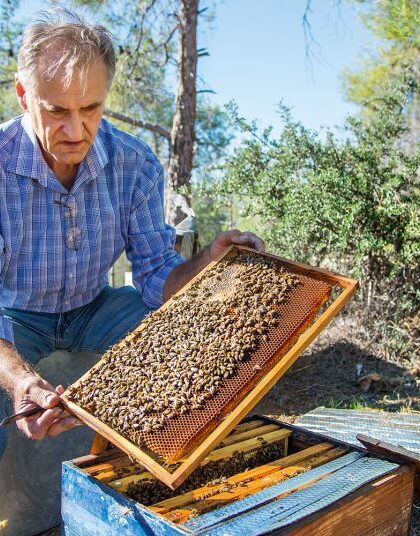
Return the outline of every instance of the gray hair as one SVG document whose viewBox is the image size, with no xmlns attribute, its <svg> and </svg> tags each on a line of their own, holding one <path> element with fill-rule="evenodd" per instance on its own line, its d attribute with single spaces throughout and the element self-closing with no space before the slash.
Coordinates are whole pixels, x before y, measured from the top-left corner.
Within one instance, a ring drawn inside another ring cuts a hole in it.
<svg viewBox="0 0 420 536">
<path fill-rule="evenodd" d="M 18 76 L 22 83 L 28 87 L 36 83 L 39 75 L 50 81 L 62 67 L 64 71 L 63 82 L 67 90 L 76 71 L 80 81 L 85 83 L 87 71 L 99 57 L 103 59 L 108 71 L 108 88 L 111 84 L 115 73 L 115 52 L 112 39 L 112 35 L 104 26 L 88 24 L 78 13 L 65 8 L 56 8 L 49 12 L 43 11 L 38 13 L 36 22 L 29 26 L 24 33 L 18 56 Z M 42 64 L 42 72 L 38 71 Z"/>
</svg>

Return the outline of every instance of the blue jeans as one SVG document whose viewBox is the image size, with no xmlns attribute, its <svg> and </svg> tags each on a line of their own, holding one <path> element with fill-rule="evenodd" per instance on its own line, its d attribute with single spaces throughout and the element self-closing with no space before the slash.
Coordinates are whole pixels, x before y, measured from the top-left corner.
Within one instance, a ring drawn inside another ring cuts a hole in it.
<svg viewBox="0 0 420 536">
<path fill-rule="evenodd" d="M 149 311 L 143 301 L 139 292 L 132 287 L 113 288 L 107 285 L 93 301 L 84 306 L 65 313 L 42 313 L 6 308 L 2 308 L 2 314 L 11 319 L 13 327 L 15 345 L 20 354 L 32 365 L 36 365 L 40 359 L 47 356 L 56 350 L 66 350 L 70 352 L 88 351 L 102 353 L 125 336 L 137 326 Z M 7 398 L 6 394 L 0 390 L 0 421 L 6 416 Z M 7 440 L 6 427 L 2 427 L 0 431 L 0 459 L 4 452 Z"/>
</svg>

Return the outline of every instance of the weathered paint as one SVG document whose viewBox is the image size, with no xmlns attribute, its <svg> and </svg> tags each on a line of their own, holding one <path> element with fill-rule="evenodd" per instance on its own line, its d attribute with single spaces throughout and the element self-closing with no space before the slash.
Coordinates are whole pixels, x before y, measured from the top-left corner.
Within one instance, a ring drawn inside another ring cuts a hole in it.
<svg viewBox="0 0 420 536">
<path fill-rule="evenodd" d="M 182 526 L 178 526 L 151 512 L 142 506 L 91 477 L 70 463 L 63 463 L 62 505 L 62 534 L 66 536 L 153 536 L 205 534 L 215 536 L 226 536 L 242 534 L 252 535 L 275 531 L 307 516 L 331 504 L 365 484 L 397 468 L 397 464 L 365 456 L 358 452 L 352 452 L 340 458 L 241 500 L 192 520 Z M 306 488 L 276 501 L 277 496 L 320 477 L 326 477 Z"/>
<path fill-rule="evenodd" d="M 188 529 L 183 529 L 149 511 L 143 506 L 113 490 L 85 473 L 67 461 L 63 464 L 62 483 L 62 535 L 69 536 L 135 536 L 139 535 L 152 536 L 180 535 L 191 534 Z"/>
<path fill-rule="evenodd" d="M 420 414 L 405 414 L 380 411 L 350 410 L 344 410 L 319 407 L 299 418 L 296 423 L 300 427 L 316 433 L 324 434 L 345 442 L 359 447 L 363 446 L 356 438 L 357 433 L 361 433 L 369 436 L 407 449 L 420 454 Z"/>
</svg>

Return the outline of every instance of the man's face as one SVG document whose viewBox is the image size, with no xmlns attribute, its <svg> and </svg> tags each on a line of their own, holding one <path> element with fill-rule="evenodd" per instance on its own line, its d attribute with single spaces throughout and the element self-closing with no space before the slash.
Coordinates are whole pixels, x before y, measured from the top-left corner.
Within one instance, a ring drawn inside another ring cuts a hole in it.
<svg viewBox="0 0 420 536">
<path fill-rule="evenodd" d="M 30 115 L 33 127 L 40 144 L 45 160 L 58 177 L 64 173 L 77 169 L 77 165 L 84 159 L 95 138 L 101 119 L 108 90 L 107 68 L 102 60 L 98 59 L 96 63 L 88 69 L 84 84 L 79 80 L 78 73 L 74 75 L 69 87 L 65 88 L 60 72 L 51 80 L 43 80 L 40 76 L 36 84 L 26 89 L 21 82 L 17 81 L 16 86 L 18 98 L 22 106 Z"/>
</svg>

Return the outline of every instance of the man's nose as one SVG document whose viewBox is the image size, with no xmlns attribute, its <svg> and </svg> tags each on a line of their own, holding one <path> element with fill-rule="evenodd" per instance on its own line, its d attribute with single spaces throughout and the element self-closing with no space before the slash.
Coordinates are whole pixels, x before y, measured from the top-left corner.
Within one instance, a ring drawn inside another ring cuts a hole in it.
<svg viewBox="0 0 420 536">
<path fill-rule="evenodd" d="M 77 142 L 83 140 L 83 124 L 81 116 L 76 112 L 71 112 L 66 119 L 64 126 L 64 131 L 69 141 Z"/>
</svg>

